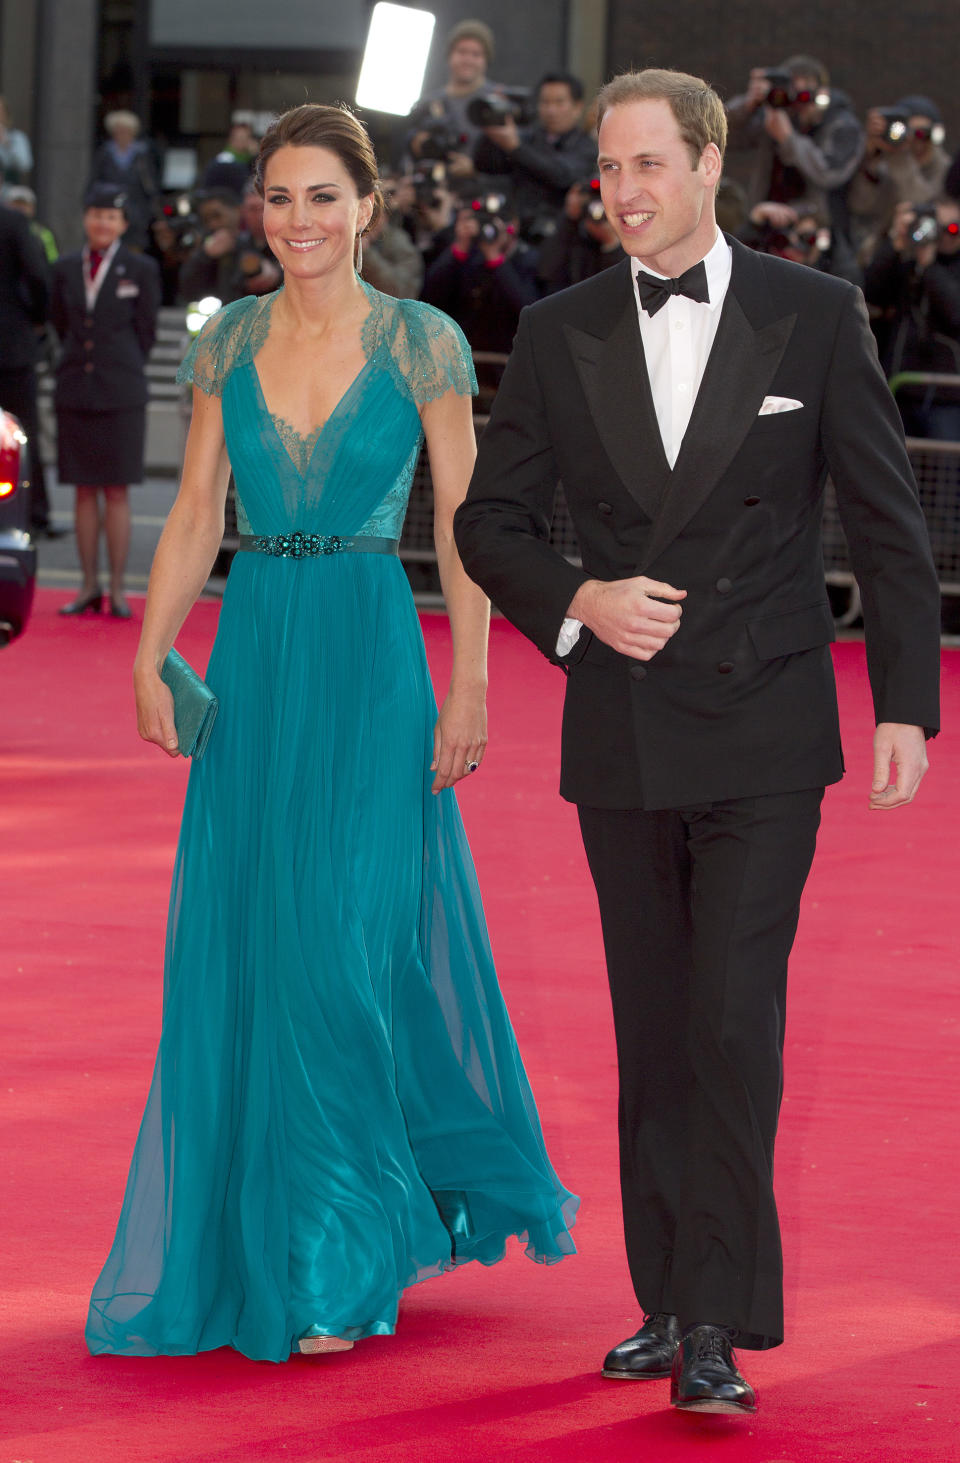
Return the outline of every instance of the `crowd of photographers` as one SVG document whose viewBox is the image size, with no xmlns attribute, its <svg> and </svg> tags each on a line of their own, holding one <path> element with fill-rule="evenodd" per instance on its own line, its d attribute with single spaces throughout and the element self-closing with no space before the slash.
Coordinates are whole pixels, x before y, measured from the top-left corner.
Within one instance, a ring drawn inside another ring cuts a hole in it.
<svg viewBox="0 0 960 1463">
<path fill-rule="evenodd" d="M 492 76 L 495 38 L 487 24 L 467 19 L 446 37 L 446 83 L 422 97 L 397 134 L 384 185 L 388 211 L 364 243 L 363 275 L 378 289 L 397 296 L 420 297 L 456 318 L 480 358 L 509 352 L 521 308 L 538 298 L 591 276 L 624 257 L 600 197 L 594 123 L 577 76 L 552 71 L 530 89 L 500 86 Z M 960 154 L 951 159 L 939 110 L 933 100 L 916 94 L 870 109 L 863 120 L 817 58 L 797 54 L 774 68 L 754 68 L 743 93 L 728 102 L 730 166 L 717 198 L 720 226 L 750 246 L 847 278 L 862 287 L 874 322 L 882 363 L 890 376 L 906 371 L 960 375 Z M 136 135 L 112 136 L 97 158 L 110 179 L 132 172 L 144 196 L 127 238 L 154 255 L 160 268 L 165 304 L 186 304 L 205 298 L 224 301 L 277 288 L 281 273 L 266 244 L 262 224 L 263 205 L 250 179 L 258 141 L 247 123 L 237 121 L 190 196 L 165 197 L 151 178 L 150 150 Z M 916 434 L 960 439 L 960 393 L 939 387 L 900 397 L 908 427 Z"/>
</svg>

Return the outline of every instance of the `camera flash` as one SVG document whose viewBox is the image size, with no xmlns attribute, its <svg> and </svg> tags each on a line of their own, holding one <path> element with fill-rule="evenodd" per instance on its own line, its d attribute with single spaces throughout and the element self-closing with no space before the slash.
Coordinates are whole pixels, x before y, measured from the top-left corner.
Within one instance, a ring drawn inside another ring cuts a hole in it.
<svg viewBox="0 0 960 1463">
<path fill-rule="evenodd" d="M 435 15 L 431 12 L 379 0 L 373 8 L 356 94 L 358 106 L 397 115 L 407 115 L 420 95 L 435 23 Z"/>
</svg>

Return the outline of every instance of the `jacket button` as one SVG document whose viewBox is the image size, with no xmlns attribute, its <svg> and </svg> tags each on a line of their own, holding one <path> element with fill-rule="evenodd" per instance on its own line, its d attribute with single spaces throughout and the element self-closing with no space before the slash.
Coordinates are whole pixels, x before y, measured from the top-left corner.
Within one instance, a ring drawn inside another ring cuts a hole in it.
<svg viewBox="0 0 960 1463">
<path fill-rule="evenodd" d="M 715 587 L 717 592 L 722 595 L 728 594 L 732 588 L 732 582 L 729 578 L 721 577 L 716 583 Z"/>
<path fill-rule="evenodd" d="M 92 316 L 86 316 L 85 319 L 85 323 L 88 327 L 93 325 L 93 320 Z"/>
<path fill-rule="evenodd" d="M 717 669 L 720 674 L 728 674 L 734 671 L 735 667 L 734 663 L 730 661 L 723 661 L 718 664 Z"/>
<path fill-rule="evenodd" d="M 597 503 L 597 509 L 599 513 L 605 516 L 612 514 L 613 510 L 611 505 L 605 501 L 601 501 Z"/>
<path fill-rule="evenodd" d="M 91 373 L 95 370 L 93 362 L 87 362 L 83 368 L 85 373 Z"/>
<path fill-rule="evenodd" d="M 750 495 L 743 500 L 745 506 L 750 507 L 758 505 L 760 501 L 759 497 L 754 495 Z"/>
<path fill-rule="evenodd" d="M 647 675 L 647 669 L 642 665 L 634 665 L 630 671 L 630 675 L 633 680 L 639 682 L 645 679 Z"/>
<path fill-rule="evenodd" d="M 84 341 L 85 350 L 92 351 L 94 347 L 94 342 L 91 340 Z"/>
</svg>

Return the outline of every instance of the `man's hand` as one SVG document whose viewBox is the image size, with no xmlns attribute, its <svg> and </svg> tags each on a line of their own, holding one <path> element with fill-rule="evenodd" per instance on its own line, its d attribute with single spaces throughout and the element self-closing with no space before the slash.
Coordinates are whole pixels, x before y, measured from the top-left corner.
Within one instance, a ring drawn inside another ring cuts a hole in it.
<svg viewBox="0 0 960 1463">
<path fill-rule="evenodd" d="M 483 129 L 485 136 L 505 153 L 511 153 L 519 147 L 521 141 L 516 122 L 513 117 L 509 117 L 501 125 L 488 127 Z"/>
<path fill-rule="evenodd" d="M 236 235 L 230 228 L 222 227 L 213 231 L 204 239 L 203 249 L 209 258 L 220 258 L 234 250 L 236 243 Z"/>
<path fill-rule="evenodd" d="M 770 83 L 767 78 L 765 68 L 752 68 L 750 75 L 745 99 L 748 109 L 752 112 L 765 103 L 770 90 Z"/>
<path fill-rule="evenodd" d="M 609 582 L 589 579 L 577 592 L 567 612 L 568 617 L 579 620 L 604 642 L 620 653 L 641 661 L 649 661 L 679 629 L 682 610 L 679 603 L 686 595 L 686 591 L 640 576 L 634 578 Z"/>
<path fill-rule="evenodd" d="M 869 807 L 876 809 L 890 809 L 909 803 L 914 798 L 928 765 L 923 727 L 906 724 L 880 723 L 876 729 L 874 740 L 874 774 Z M 895 764 L 897 775 L 895 784 L 890 784 L 891 764 Z"/>
<path fill-rule="evenodd" d="M 915 205 L 908 201 L 902 201 L 896 205 L 890 230 L 889 237 L 895 251 L 899 254 L 905 253 L 910 244 L 910 232 L 916 220 Z"/>
<path fill-rule="evenodd" d="M 794 128 L 790 117 L 786 109 L 767 107 L 764 119 L 764 127 L 769 136 L 777 143 L 783 143 L 793 134 Z"/>
</svg>

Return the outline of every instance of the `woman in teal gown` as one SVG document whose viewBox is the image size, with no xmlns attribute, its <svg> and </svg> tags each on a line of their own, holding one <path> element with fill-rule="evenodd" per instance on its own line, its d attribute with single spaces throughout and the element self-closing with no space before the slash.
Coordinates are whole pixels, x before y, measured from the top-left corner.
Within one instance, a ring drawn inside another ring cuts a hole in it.
<svg viewBox="0 0 960 1463">
<path fill-rule="evenodd" d="M 344 1350 L 359 1338 L 393 1333 L 402 1289 L 472 1259 L 495 1263 L 514 1234 L 532 1258 L 549 1264 L 574 1250 L 569 1234 L 577 1202 L 554 1174 L 496 977 L 453 784 L 483 758 L 486 604 L 455 558 L 450 522 L 472 467 L 472 360 L 457 327 L 430 306 L 388 298 L 362 284 L 354 269 L 354 242 L 379 209 L 375 164 L 364 129 L 343 109 L 308 106 L 282 116 L 265 137 L 260 159 L 269 239 L 286 272 L 282 291 L 226 306 L 206 325 L 181 370 L 194 385 L 194 411 L 181 488 L 155 558 L 135 674 L 140 734 L 175 754 L 172 701 L 157 672 L 218 552 L 228 467 L 234 469 L 241 548 L 231 568 L 206 678 L 221 706 L 205 757 L 191 768 L 169 911 L 162 1038 L 114 1244 L 92 1295 L 86 1336 L 93 1353 L 184 1354 L 230 1345 L 252 1358 L 282 1361 L 294 1351 Z M 425 434 L 435 483 L 438 553 L 455 646 L 451 689 L 438 716 L 413 601 L 396 552 L 416 458 Z"/>
</svg>

